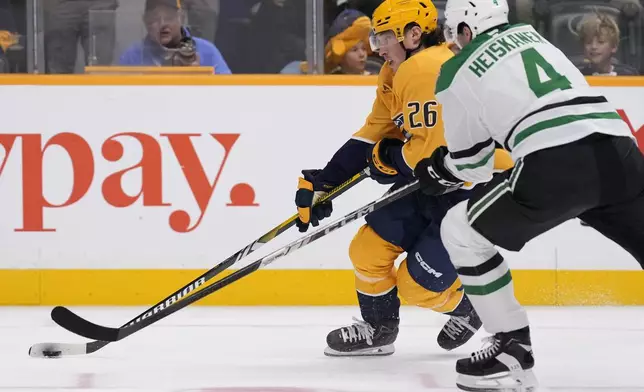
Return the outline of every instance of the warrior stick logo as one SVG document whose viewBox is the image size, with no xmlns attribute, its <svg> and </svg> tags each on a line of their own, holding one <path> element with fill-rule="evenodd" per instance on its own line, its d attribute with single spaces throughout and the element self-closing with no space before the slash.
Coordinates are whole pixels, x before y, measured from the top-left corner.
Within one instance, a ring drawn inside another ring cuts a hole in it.
<svg viewBox="0 0 644 392">
<path fill-rule="evenodd" d="M 128 327 L 138 323 L 155 314 L 171 306 L 180 300 L 188 295 L 206 282 L 205 277 L 201 277 L 200 279 L 186 287 L 185 289 L 169 298 L 163 303 L 156 306 L 153 310 L 148 312 L 141 317 L 139 317 L 134 321 L 129 324 L 128 323 Z"/>
</svg>

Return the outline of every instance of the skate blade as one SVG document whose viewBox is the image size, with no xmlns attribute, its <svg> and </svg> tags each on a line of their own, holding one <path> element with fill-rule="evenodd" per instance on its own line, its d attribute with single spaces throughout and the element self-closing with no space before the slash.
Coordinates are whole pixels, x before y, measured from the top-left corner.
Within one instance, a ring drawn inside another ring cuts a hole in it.
<svg viewBox="0 0 644 392">
<path fill-rule="evenodd" d="M 377 347 L 358 350 L 347 352 L 338 351 L 328 347 L 324 351 L 325 356 L 337 357 L 348 357 L 371 356 L 385 356 L 393 354 L 395 350 L 394 344 Z"/>
<path fill-rule="evenodd" d="M 532 369 L 523 371 L 510 373 L 506 372 L 500 373 L 492 376 L 480 377 L 463 375 L 459 374 L 456 383 L 458 389 L 470 392 L 537 392 L 538 383 Z"/>
</svg>

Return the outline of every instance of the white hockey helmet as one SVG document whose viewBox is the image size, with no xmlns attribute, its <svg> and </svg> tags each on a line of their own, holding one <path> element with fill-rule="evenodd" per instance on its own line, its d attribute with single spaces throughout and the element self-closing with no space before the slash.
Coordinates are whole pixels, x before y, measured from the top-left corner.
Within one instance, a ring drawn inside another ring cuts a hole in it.
<svg viewBox="0 0 644 392">
<path fill-rule="evenodd" d="M 508 15 L 509 9 L 507 0 L 448 0 L 446 5 L 445 14 L 444 33 L 447 42 L 454 43 L 461 47 L 456 38 L 459 24 L 466 23 L 472 32 L 472 40 L 479 34 L 493 27 L 508 23 Z"/>
</svg>

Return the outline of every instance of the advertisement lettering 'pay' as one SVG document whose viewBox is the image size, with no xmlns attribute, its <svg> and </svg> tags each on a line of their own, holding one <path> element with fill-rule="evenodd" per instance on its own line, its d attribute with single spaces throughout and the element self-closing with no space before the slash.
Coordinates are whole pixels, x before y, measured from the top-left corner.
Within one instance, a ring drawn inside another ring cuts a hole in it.
<svg viewBox="0 0 644 392">
<path fill-rule="evenodd" d="M 201 223 L 232 149 L 240 135 L 217 133 L 206 134 L 164 133 L 157 136 L 136 132 L 117 133 L 106 138 L 100 146 L 100 152 L 93 150 L 89 142 L 77 133 L 59 132 L 44 142 L 42 135 L 22 133 L 10 134 L 0 134 L 0 145 L 4 150 L 4 157 L 0 163 L 1 177 L 10 156 L 21 154 L 20 164 L 22 185 L 22 225 L 13 229 L 17 232 L 55 232 L 56 228 L 46 224 L 44 214 L 45 209 L 58 209 L 68 207 L 83 199 L 96 180 L 95 162 L 100 157 L 109 162 L 118 162 L 124 156 L 124 146 L 118 138 L 129 138 L 139 143 L 142 155 L 138 163 L 127 168 L 115 171 L 102 178 L 101 193 L 104 200 L 108 205 L 120 208 L 128 207 L 141 199 L 143 207 L 170 207 L 171 203 L 165 202 L 163 192 L 162 143 L 169 144 L 172 154 L 181 168 L 182 174 L 199 209 L 199 217 L 191 217 L 186 210 L 176 209 L 169 214 L 168 225 L 176 233 L 187 233 L 196 229 Z M 54 146 L 61 147 L 71 162 L 71 170 L 59 175 L 72 177 L 71 190 L 63 203 L 52 203 L 45 197 L 43 182 L 43 168 L 47 160 L 45 156 L 48 149 Z M 224 155 L 213 180 L 209 180 L 194 143 L 205 137 L 213 138 L 224 148 Z M 126 193 L 123 188 L 123 176 L 137 170 L 141 180 L 141 190 L 133 196 Z M 644 126 L 635 128 L 625 109 L 618 109 L 618 112 L 631 129 L 641 147 L 644 151 Z M 21 149 L 14 146 L 21 140 Z M 252 192 L 252 187 L 243 184 Z M 252 198 L 248 205 L 253 205 Z"/>
<path fill-rule="evenodd" d="M 175 232 L 186 233 L 196 229 L 202 220 L 224 167 L 239 134 L 160 134 L 159 139 L 144 133 L 129 132 L 115 134 L 109 137 L 102 143 L 100 154 L 108 162 L 118 162 L 124 155 L 124 146 L 117 138 L 128 137 L 138 141 L 142 152 L 141 160 L 134 165 L 107 175 L 102 182 L 101 191 L 104 201 L 114 207 L 128 207 L 141 198 L 143 206 L 171 206 L 163 200 L 162 149 L 160 143 L 164 138 L 168 142 L 199 209 L 199 217 L 194 221 L 185 210 L 177 209 L 169 214 L 169 225 Z M 22 143 L 22 159 L 20 164 L 22 171 L 22 227 L 14 229 L 18 232 L 52 232 L 57 230 L 44 223 L 44 208 L 62 208 L 70 206 L 82 199 L 87 193 L 95 179 L 95 161 L 99 153 L 93 152 L 88 142 L 78 134 L 66 132 L 56 134 L 44 143 L 40 134 L 0 134 L 0 144 L 4 150 L 4 158 L 0 164 L 0 177 L 10 156 L 19 152 L 14 146 L 19 138 Z M 73 179 L 71 192 L 64 202 L 57 204 L 52 203 L 45 198 L 43 191 L 43 168 L 46 150 L 54 145 L 63 149 L 71 161 L 72 173 L 61 173 L 60 176 L 71 175 Z M 209 180 L 193 143 L 195 139 L 204 136 L 213 137 L 224 149 L 224 155 L 214 180 Z M 124 191 L 122 182 L 125 175 L 134 170 L 140 170 L 141 188 L 138 194 L 131 196 Z"/>
</svg>

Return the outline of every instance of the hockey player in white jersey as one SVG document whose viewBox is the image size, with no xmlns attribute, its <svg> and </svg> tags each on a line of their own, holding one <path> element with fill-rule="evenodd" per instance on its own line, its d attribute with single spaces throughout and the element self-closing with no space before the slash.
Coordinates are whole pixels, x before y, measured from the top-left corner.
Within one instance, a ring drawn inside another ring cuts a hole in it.
<svg viewBox="0 0 644 392">
<path fill-rule="evenodd" d="M 457 362 L 458 388 L 469 391 L 504 391 L 523 392 L 535 390 L 534 362 L 527 314 L 515 298 L 510 269 L 495 246 L 517 252 L 531 239 L 572 218 L 578 217 L 628 251 L 644 267 L 644 159 L 625 124 L 611 104 L 595 89 L 590 88 L 582 75 L 563 53 L 543 38 L 530 25 L 508 25 L 506 0 L 447 0 L 445 37 L 459 46 L 462 51 L 442 66 L 436 87 L 436 96 L 442 106 L 447 146 L 435 150 L 431 157 L 420 161 L 414 170 L 425 193 L 436 195 L 456 189 L 463 181 L 486 182 L 470 199 L 455 206 L 447 214 L 441 226 L 441 236 L 469 298 L 491 336 L 485 348 Z M 515 168 L 493 177 L 491 159 L 496 142 L 510 151 L 515 162 Z"/>
</svg>

